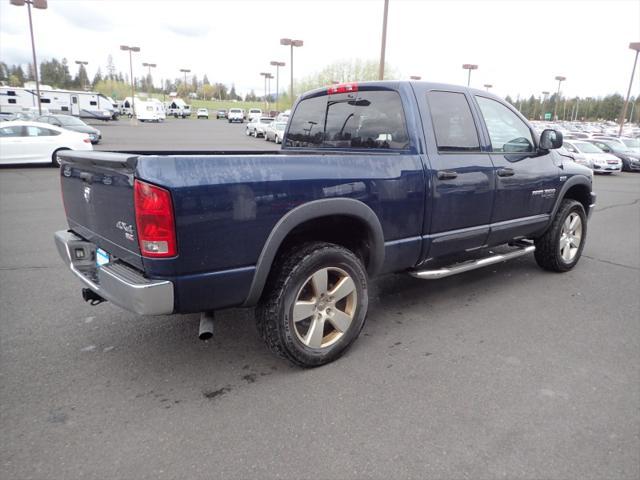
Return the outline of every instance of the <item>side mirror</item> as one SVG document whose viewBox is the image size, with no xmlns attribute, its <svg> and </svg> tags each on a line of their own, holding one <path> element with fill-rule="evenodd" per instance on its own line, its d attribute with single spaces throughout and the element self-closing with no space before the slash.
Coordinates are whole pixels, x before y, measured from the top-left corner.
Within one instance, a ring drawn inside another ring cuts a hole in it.
<svg viewBox="0 0 640 480">
<path fill-rule="evenodd" d="M 563 137 L 562 133 L 556 130 L 550 129 L 545 129 L 542 133 L 540 137 L 540 141 L 539 145 L 541 149 L 548 150 L 560 148 L 563 144 Z"/>
</svg>

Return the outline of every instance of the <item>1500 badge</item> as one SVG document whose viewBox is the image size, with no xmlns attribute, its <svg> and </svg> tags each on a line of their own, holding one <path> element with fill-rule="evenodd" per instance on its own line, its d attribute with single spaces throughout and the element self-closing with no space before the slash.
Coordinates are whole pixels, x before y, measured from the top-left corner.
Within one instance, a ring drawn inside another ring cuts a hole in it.
<svg viewBox="0 0 640 480">
<path fill-rule="evenodd" d="M 124 231 L 125 233 L 125 237 L 127 240 L 134 241 L 135 237 L 134 236 L 134 230 L 132 225 L 127 223 L 123 221 L 117 221 L 116 224 L 116 228 Z"/>
</svg>

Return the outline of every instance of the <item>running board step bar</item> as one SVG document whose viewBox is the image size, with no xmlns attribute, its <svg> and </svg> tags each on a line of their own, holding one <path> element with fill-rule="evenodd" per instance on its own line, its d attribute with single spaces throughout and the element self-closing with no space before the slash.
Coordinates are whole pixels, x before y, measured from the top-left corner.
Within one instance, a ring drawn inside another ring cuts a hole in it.
<svg viewBox="0 0 640 480">
<path fill-rule="evenodd" d="M 432 270 L 419 270 L 408 272 L 412 276 L 421 279 L 438 279 L 496 264 L 532 253 L 535 249 L 535 245 L 525 244 L 517 244 L 518 249 L 513 251 L 501 254 L 497 254 L 484 258 L 461 263 L 449 267 Z"/>
</svg>

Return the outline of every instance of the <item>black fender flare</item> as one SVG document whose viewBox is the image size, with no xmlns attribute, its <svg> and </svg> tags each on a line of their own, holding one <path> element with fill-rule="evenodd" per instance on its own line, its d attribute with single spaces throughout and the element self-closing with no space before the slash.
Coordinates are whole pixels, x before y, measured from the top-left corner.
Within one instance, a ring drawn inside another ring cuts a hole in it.
<svg viewBox="0 0 640 480">
<path fill-rule="evenodd" d="M 287 212 L 277 223 L 271 231 L 263 247 L 257 262 L 254 277 L 247 298 L 242 306 L 255 306 L 260 298 L 278 250 L 289 233 L 299 225 L 307 221 L 317 218 L 336 215 L 353 217 L 363 222 L 367 227 L 370 241 L 369 264 L 367 270 L 369 275 L 373 275 L 380 270 L 384 262 L 385 251 L 383 230 L 377 215 L 370 207 L 358 200 L 347 198 L 331 198 L 312 201 L 301 205 Z"/>
<path fill-rule="evenodd" d="M 577 185 L 582 185 L 586 187 L 591 194 L 592 185 L 591 181 L 586 177 L 582 175 L 574 175 L 567 180 L 563 185 L 557 197 L 549 218 L 547 228 L 551 225 L 562 202 L 568 190 L 573 187 Z M 589 213 L 587 208 L 585 213 Z"/>
</svg>

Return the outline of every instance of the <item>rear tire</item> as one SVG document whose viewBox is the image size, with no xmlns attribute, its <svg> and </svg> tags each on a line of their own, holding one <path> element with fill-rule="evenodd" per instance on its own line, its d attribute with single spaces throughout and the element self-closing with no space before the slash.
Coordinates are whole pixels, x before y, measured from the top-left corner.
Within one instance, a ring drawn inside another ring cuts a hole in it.
<svg viewBox="0 0 640 480">
<path fill-rule="evenodd" d="M 565 272 L 572 269 L 578 262 L 581 256 L 587 236 L 587 218 L 583 205 L 576 200 L 564 199 L 561 204 L 551 225 L 543 236 L 535 240 L 536 249 L 534 255 L 539 266 L 546 270 L 558 272 Z"/>
<path fill-rule="evenodd" d="M 307 368 L 320 366 L 333 361 L 340 357 L 356 339 L 364 325 L 368 306 L 367 276 L 363 265 L 354 253 L 338 245 L 321 242 L 314 242 L 301 245 L 285 253 L 274 266 L 267 282 L 271 287 L 265 292 L 256 312 L 256 321 L 258 332 L 272 352 L 299 366 Z"/>
</svg>

